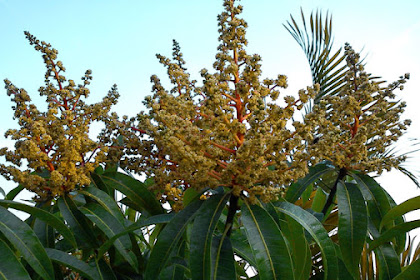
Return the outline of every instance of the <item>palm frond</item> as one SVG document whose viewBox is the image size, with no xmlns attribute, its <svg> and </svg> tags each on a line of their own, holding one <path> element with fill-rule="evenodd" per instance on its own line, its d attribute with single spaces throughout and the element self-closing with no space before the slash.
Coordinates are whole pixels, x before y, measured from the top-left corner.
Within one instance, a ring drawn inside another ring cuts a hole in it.
<svg viewBox="0 0 420 280">
<path fill-rule="evenodd" d="M 313 83 L 320 85 L 320 91 L 313 101 L 316 105 L 323 96 L 337 94 L 344 85 L 344 79 L 346 70 L 345 57 L 341 48 L 334 52 L 332 50 L 333 41 L 332 36 L 332 17 L 328 14 L 324 17 L 320 11 L 316 11 L 315 13 L 311 13 L 309 21 L 309 28 L 302 9 L 301 14 L 303 26 L 300 28 L 293 17 L 284 26 L 298 43 L 304 51 L 309 63 L 312 75 Z"/>
</svg>

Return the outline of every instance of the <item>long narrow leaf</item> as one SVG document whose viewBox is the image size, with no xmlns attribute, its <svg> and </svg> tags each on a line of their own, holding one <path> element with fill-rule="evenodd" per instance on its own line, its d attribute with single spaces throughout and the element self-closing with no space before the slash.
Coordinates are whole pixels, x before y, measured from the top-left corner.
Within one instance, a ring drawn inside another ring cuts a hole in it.
<svg viewBox="0 0 420 280">
<path fill-rule="evenodd" d="M 76 238 L 78 244 L 83 247 L 96 247 L 98 242 L 95 238 L 91 223 L 87 219 L 80 211 L 77 207 L 75 203 L 70 196 L 63 196 L 58 199 L 57 203 L 61 213 L 63 217 L 68 224 L 72 230 Z"/>
<path fill-rule="evenodd" d="M 282 232 L 288 241 L 291 251 L 294 265 L 295 273 L 295 280 L 307 280 L 309 276 L 311 269 L 312 264 L 310 248 L 305 236 L 305 231 L 303 227 L 296 221 L 290 217 L 282 213 L 278 214 L 284 216 L 280 223 L 280 227 Z"/>
<path fill-rule="evenodd" d="M 322 255 L 323 266 L 325 274 L 324 279 L 337 279 L 338 271 L 338 266 L 336 254 L 334 244 L 328 235 L 328 234 L 319 220 L 309 213 L 303 209 L 293 204 L 284 201 L 280 201 L 275 203 L 277 207 L 278 211 L 282 212 L 292 218 L 303 226 L 310 234 L 318 244 L 320 248 Z"/>
<path fill-rule="evenodd" d="M 9 280 L 32 280 L 22 264 L 17 258 L 11 249 L 7 245 L 4 241 L 0 239 L 0 279 Z"/>
<path fill-rule="evenodd" d="M 212 265 L 213 269 L 211 275 L 211 280 L 228 280 L 235 279 L 236 277 L 235 267 L 235 263 L 233 251 L 230 239 L 224 235 L 222 236 L 214 236 L 212 243 L 212 250 L 211 254 L 212 260 Z"/>
<path fill-rule="evenodd" d="M 110 187 L 119 191 L 125 195 L 134 203 L 138 205 L 142 209 L 143 209 L 151 214 L 163 214 L 163 208 L 155 197 L 147 188 L 143 183 L 127 175 L 120 173 L 106 173 L 100 176 L 104 182 Z"/>
<path fill-rule="evenodd" d="M 369 245 L 369 250 L 372 250 L 384 243 L 387 242 L 392 241 L 395 237 L 399 235 L 404 234 L 414 229 L 419 228 L 420 228 L 420 220 L 416 220 L 414 221 L 407 222 L 400 224 L 399 224 L 391 228 L 383 233 L 377 238 L 372 241 Z"/>
<path fill-rule="evenodd" d="M 169 214 L 162 214 L 154 216 L 153 216 L 144 221 L 140 221 L 128 227 L 123 231 L 115 235 L 104 243 L 101 246 L 98 250 L 98 256 L 100 257 L 104 255 L 106 251 L 110 248 L 117 239 L 125 235 L 133 232 L 134 231 L 149 225 L 158 224 L 162 224 L 169 223 L 173 217 L 175 215 Z"/>
<path fill-rule="evenodd" d="M 153 248 L 146 269 L 145 280 L 152 280 L 156 279 L 162 270 L 165 266 L 172 251 L 185 231 L 186 227 L 202 204 L 202 201 L 197 201 L 190 204 L 171 219 L 171 220 L 165 227 L 160 234 L 156 243 Z"/>
<path fill-rule="evenodd" d="M 4 200 L 12 200 L 24 189 L 23 185 L 19 185 L 7 193 L 5 197 L 4 196 Z"/>
<path fill-rule="evenodd" d="M 230 238 L 232 245 L 233 249 L 237 255 L 246 260 L 251 266 L 256 267 L 256 261 L 252 252 L 251 246 L 250 245 L 247 239 L 246 234 L 243 229 L 239 229 L 233 232 Z"/>
<path fill-rule="evenodd" d="M 32 229 L 24 222 L 4 208 L 0 206 L 0 230 L 9 241 L 20 253 L 26 261 L 42 278 L 47 280 L 54 279 L 54 272 L 52 264 L 46 253 L 44 248 Z"/>
<path fill-rule="evenodd" d="M 103 207 L 98 204 L 91 203 L 82 208 L 81 210 L 97 227 L 103 231 L 108 238 L 111 238 L 117 234 L 123 232 L 125 228 L 113 215 L 106 211 Z M 138 265 L 137 260 L 135 256 L 131 250 L 131 244 L 130 240 L 128 236 L 122 236 L 115 241 L 114 245 L 117 250 L 136 272 L 138 272 Z"/>
<path fill-rule="evenodd" d="M 348 183 L 344 184 L 338 183 L 337 196 L 339 216 L 338 235 L 343 261 L 349 271 L 355 278 L 359 278 L 359 264 L 367 233 L 367 212 L 365 202 L 362 194 L 356 184 Z"/>
<path fill-rule="evenodd" d="M 223 209 L 226 205 L 227 200 L 230 196 L 229 192 L 222 195 L 214 195 L 203 203 L 203 206 L 198 210 L 193 224 L 191 240 L 190 243 L 190 266 L 192 279 L 203 280 L 210 279 L 211 263 L 211 253 L 213 234 L 215 227 Z"/>
<path fill-rule="evenodd" d="M 369 214 L 370 219 L 379 231 L 379 226 L 382 219 L 385 215 L 391 208 L 391 205 L 386 194 L 383 189 L 374 179 L 367 175 L 363 174 L 349 173 L 349 175 L 353 177 L 356 181 L 367 203 Z"/>
<path fill-rule="evenodd" d="M 420 273 L 420 259 L 418 259 L 410 265 L 405 268 L 402 272 L 395 277 L 394 276 L 393 280 L 418 280 Z"/>
<path fill-rule="evenodd" d="M 94 280 L 99 279 L 99 276 L 97 270 L 93 267 L 90 266 L 86 263 L 67 253 L 59 250 L 49 248 L 45 248 L 48 255 L 51 260 L 71 269 L 71 270 L 75 271 L 88 278 L 89 279 Z"/>
<path fill-rule="evenodd" d="M 93 187 L 88 187 L 83 190 L 78 192 L 80 193 L 95 200 L 105 209 L 110 213 L 116 218 L 118 219 L 120 223 L 124 223 L 124 217 L 120 209 L 120 208 L 112 197 L 111 197 L 105 192 L 97 188 Z"/>
<path fill-rule="evenodd" d="M 380 229 L 381 231 L 382 227 L 388 225 L 388 226 L 392 226 L 391 222 L 392 223 L 394 219 L 398 218 L 407 213 L 415 210 L 420 209 L 420 196 L 419 196 L 412 198 L 402 203 L 388 211 L 382 219 L 381 223 L 380 224 Z"/>
<path fill-rule="evenodd" d="M 325 163 L 321 163 L 309 168 L 309 172 L 304 178 L 299 180 L 295 183 L 290 186 L 287 191 L 285 197 L 286 200 L 292 203 L 293 203 L 298 200 L 298 199 L 310 184 L 311 184 L 316 180 L 322 175 L 327 172 L 334 170 L 334 168 L 331 164 L 324 162 Z"/>
<path fill-rule="evenodd" d="M 376 259 L 378 263 L 378 267 L 377 272 L 379 276 L 379 279 L 384 280 L 390 280 L 392 279 L 401 272 L 401 266 L 400 268 L 399 258 L 392 246 L 388 245 L 383 245 L 375 250 Z"/>
<path fill-rule="evenodd" d="M 74 235 L 64 223 L 58 218 L 56 216 L 45 210 L 25 204 L 13 201 L 7 200 L 0 200 L 0 205 L 4 207 L 8 207 L 13 208 L 17 210 L 23 211 L 44 222 L 50 226 L 54 228 L 63 235 L 63 237 L 75 247 L 77 247 L 76 241 Z"/>
<path fill-rule="evenodd" d="M 282 233 L 274 220 L 265 209 L 255 205 L 251 205 L 245 202 L 242 207 L 242 214 L 241 219 L 248 237 L 249 242 L 255 258 L 260 279 L 294 279 L 293 261 L 288 247 Z"/>
</svg>

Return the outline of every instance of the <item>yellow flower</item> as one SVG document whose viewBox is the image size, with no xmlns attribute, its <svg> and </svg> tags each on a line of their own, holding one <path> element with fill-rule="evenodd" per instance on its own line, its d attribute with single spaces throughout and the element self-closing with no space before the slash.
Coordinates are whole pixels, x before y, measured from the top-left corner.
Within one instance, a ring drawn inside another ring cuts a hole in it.
<svg viewBox="0 0 420 280">
<path fill-rule="evenodd" d="M 65 69 L 61 61 L 56 61 L 57 51 L 45 42 L 41 42 L 29 33 L 25 32 L 30 44 L 35 46 L 35 49 L 41 52 L 47 69 L 45 86 L 40 88 L 40 95 L 46 97 L 49 109 L 45 112 L 40 112 L 35 105 L 30 103 L 31 99 L 24 89 L 18 89 L 10 81 L 5 80 L 7 93 L 15 104 L 14 117 L 19 120 L 20 130 L 7 130 L 6 135 L 16 141 L 14 150 L 1 149 L 0 152 L 11 165 L 0 164 L 0 174 L 21 184 L 38 195 L 38 199 L 61 195 L 76 188 L 90 183 L 89 175 L 105 158 L 106 147 L 101 146 L 98 142 L 91 140 L 88 135 L 90 123 L 108 118 L 108 113 L 112 105 L 116 103 L 118 96 L 117 90 L 115 85 L 101 102 L 89 105 L 82 100 L 90 94 L 87 86 L 92 78 L 89 69 L 82 78 L 83 85 L 76 86 L 73 80 L 67 80 L 63 75 Z M 27 170 L 21 171 L 18 167 L 22 165 L 22 161 L 27 161 Z"/>
</svg>

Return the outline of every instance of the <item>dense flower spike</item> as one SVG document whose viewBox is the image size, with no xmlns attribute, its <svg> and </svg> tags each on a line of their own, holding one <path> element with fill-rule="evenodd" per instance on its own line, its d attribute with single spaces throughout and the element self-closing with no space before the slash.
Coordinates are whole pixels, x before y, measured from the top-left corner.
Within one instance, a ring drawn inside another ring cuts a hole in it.
<svg viewBox="0 0 420 280">
<path fill-rule="evenodd" d="M 370 79 L 363 66 L 359 61 L 359 55 L 346 43 L 345 52 L 348 69 L 346 73 L 346 86 L 337 95 L 325 97 L 314 109 L 312 113 L 306 115 L 306 123 L 319 125 L 317 130 L 318 138 L 315 144 L 309 146 L 308 150 L 315 160 L 331 160 L 336 166 L 350 170 L 356 170 L 364 172 L 376 172 L 380 174 L 384 169 L 389 170 L 405 160 L 405 156 L 386 155 L 385 150 L 398 139 L 410 124 L 410 120 L 401 121 L 400 119 L 406 105 L 405 102 L 394 101 L 396 95 L 392 92 L 398 88 L 402 90 L 404 84 L 409 77 L 408 73 L 385 88 L 381 88 L 374 80 Z"/>
<path fill-rule="evenodd" d="M 143 172 L 155 178 L 157 188 L 163 193 L 163 197 L 172 196 L 179 202 L 180 193 L 173 189 L 183 190 L 192 187 L 198 190 L 220 186 L 232 188 L 235 195 L 243 194 L 254 203 L 257 195 L 264 201 L 277 199 L 283 185 L 304 176 L 307 171 L 307 161 L 309 157 L 305 149 L 305 139 L 312 138 L 312 126 L 292 121 L 292 117 L 296 110 L 300 110 L 307 100 L 314 97 L 316 90 L 310 87 L 299 92 L 299 99 L 289 96 L 284 97 L 285 106 L 281 107 L 275 103 L 280 93 L 279 88 L 287 88 L 287 78 L 281 74 L 275 79 L 264 79 L 261 83 L 261 57 L 257 55 L 248 55 L 245 49 L 247 42 L 245 38 L 246 22 L 238 17 L 242 10 L 242 6 L 234 5 L 234 1 L 225 0 L 224 4 L 225 10 L 218 18 L 219 23 L 220 43 L 214 65 L 215 73 L 202 69 L 203 86 L 196 86 L 196 81 L 190 81 L 178 43 L 174 43 L 173 60 L 157 54 L 160 62 L 166 67 L 169 78 L 174 87 L 168 92 L 161 83 L 158 77 L 152 76 L 153 89 L 154 95 L 146 98 L 145 104 L 149 111 L 119 125 L 117 119 L 106 126 L 112 129 L 120 127 L 119 132 L 113 136 L 110 130 L 102 135 L 104 141 L 110 141 L 119 134 L 125 136 L 125 156 L 120 165 L 136 172 Z M 125 127 L 131 127 L 137 135 L 129 132 Z"/>
<path fill-rule="evenodd" d="M 34 192 L 38 195 L 38 199 L 60 195 L 80 186 L 90 184 L 89 174 L 100 163 L 104 161 L 106 149 L 88 137 L 89 127 L 92 122 L 106 119 L 112 105 L 116 103 L 119 95 L 115 85 L 100 103 L 89 105 L 82 100 L 88 97 L 89 93 L 87 86 L 92 78 L 89 69 L 82 78 L 83 84 L 77 86 L 73 80 L 67 80 L 63 75 L 65 69 L 61 61 L 56 61 L 58 52 L 45 42 L 41 42 L 29 33 L 25 32 L 26 37 L 34 48 L 42 53 L 47 70 L 45 76 L 45 86 L 39 89 L 40 95 L 46 97 L 49 109 L 45 112 L 40 112 L 35 105 L 31 104 L 31 100 L 27 92 L 14 86 L 9 80 L 5 80 L 5 87 L 9 96 L 16 105 L 13 107 L 15 111 L 14 116 L 18 121 L 21 128 L 17 130 L 11 129 L 4 135 L 16 141 L 14 150 L 3 148 L 0 153 L 11 165 L 0 164 L 0 171 L 2 175 L 19 183 L 29 190 Z M 21 171 L 19 167 L 27 162 L 26 171 Z"/>
</svg>

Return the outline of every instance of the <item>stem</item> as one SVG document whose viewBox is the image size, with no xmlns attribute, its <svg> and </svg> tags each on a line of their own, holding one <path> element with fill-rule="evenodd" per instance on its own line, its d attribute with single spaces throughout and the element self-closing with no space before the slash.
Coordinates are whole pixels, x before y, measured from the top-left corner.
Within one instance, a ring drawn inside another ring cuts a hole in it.
<svg viewBox="0 0 420 280">
<path fill-rule="evenodd" d="M 228 213 L 225 226 L 225 231 L 227 230 L 226 236 L 230 237 L 232 229 L 233 224 L 233 220 L 237 210 L 238 210 L 238 203 L 239 197 L 232 194 L 230 197 L 229 202 L 229 206 Z"/>
<path fill-rule="evenodd" d="M 325 216 L 329 208 L 333 202 L 337 190 L 337 186 L 340 180 L 341 180 L 347 175 L 347 171 L 346 168 L 341 168 L 339 171 L 338 177 L 337 178 L 332 189 L 331 190 L 326 203 L 322 211 L 322 212 Z"/>
</svg>

